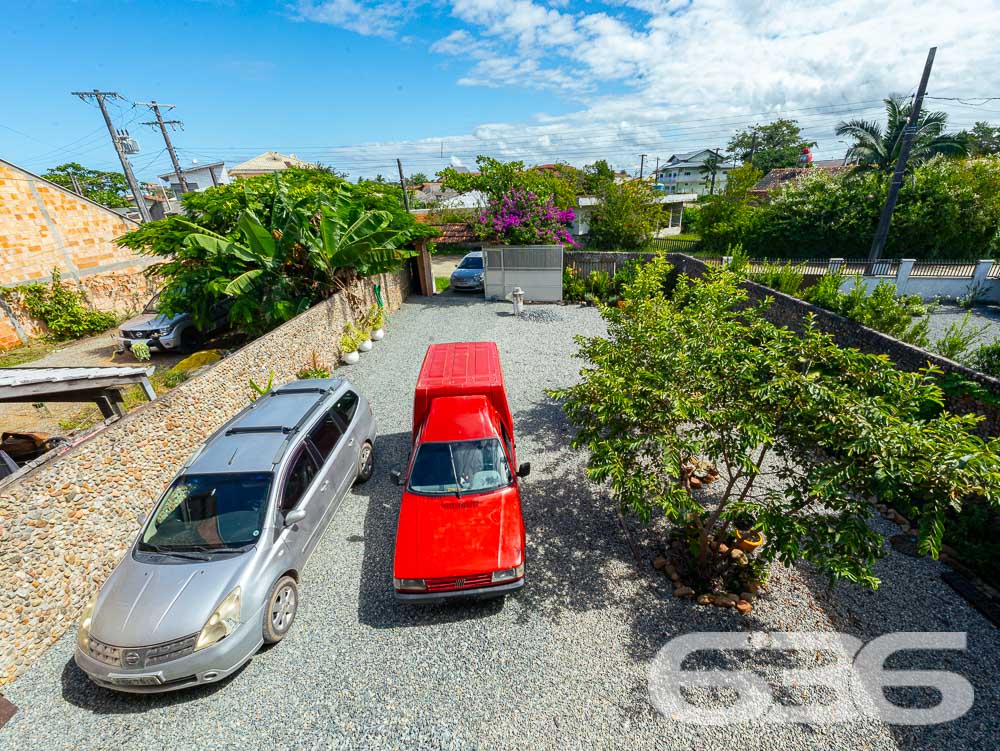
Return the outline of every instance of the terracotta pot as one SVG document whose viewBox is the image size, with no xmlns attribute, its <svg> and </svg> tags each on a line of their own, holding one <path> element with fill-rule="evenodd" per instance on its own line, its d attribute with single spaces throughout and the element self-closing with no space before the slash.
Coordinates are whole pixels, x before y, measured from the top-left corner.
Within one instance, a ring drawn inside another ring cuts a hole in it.
<svg viewBox="0 0 1000 751">
<path fill-rule="evenodd" d="M 744 532 L 738 529 L 735 534 L 737 547 L 746 553 L 752 553 L 763 544 L 764 539 L 762 533 L 757 530 L 752 530 Z"/>
</svg>

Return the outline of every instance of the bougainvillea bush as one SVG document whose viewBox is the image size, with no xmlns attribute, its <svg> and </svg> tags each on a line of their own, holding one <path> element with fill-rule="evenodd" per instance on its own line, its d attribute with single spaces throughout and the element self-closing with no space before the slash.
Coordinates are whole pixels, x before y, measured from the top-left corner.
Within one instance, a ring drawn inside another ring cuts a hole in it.
<svg viewBox="0 0 1000 751">
<path fill-rule="evenodd" d="M 492 198 L 486 208 L 480 213 L 474 226 L 478 236 L 484 239 L 515 245 L 548 244 L 563 244 L 576 245 L 571 236 L 568 227 L 575 217 L 573 209 L 559 209 L 552 196 L 543 196 L 516 186 L 497 198 Z"/>
</svg>

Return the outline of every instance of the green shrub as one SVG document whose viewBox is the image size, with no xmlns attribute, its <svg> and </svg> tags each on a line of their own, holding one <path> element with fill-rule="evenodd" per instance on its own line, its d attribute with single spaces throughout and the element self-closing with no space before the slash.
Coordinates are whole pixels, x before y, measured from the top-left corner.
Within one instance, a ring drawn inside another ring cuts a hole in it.
<svg viewBox="0 0 1000 751">
<path fill-rule="evenodd" d="M 130 350 L 133 356 L 136 360 L 142 362 L 151 360 L 151 354 L 149 346 L 144 342 L 140 342 L 136 341 L 131 345 Z"/>
<path fill-rule="evenodd" d="M 594 209 L 590 221 L 589 245 L 597 249 L 614 249 L 635 250 L 645 247 L 659 226 L 663 213 L 661 205 L 655 202 L 655 195 L 647 183 L 634 181 L 619 183 L 606 183 L 598 195 L 599 203 Z"/>
<path fill-rule="evenodd" d="M 768 262 L 761 271 L 753 272 L 749 277 L 755 282 L 789 295 L 796 295 L 800 289 L 804 276 L 804 265 L 794 266 L 790 263 L 772 263 Z"/>
<path fill-rule="evenodd" d="M 991 344 L 980 346 L 970 359 L 971 366 L 982 372 L 995 378 L 1000 378 L 1000 339 Z"/>
<path fill-rule="evenodd" d="M 960 323 L 953 323 L 948 326 L 943 336 L 933 344 L 933 350 L 944 357 L 954 360 L 959 361 L 971 346 L 981 339 L 987 328 L 986 326 L 976 327 L 969 327 L 971 312 L 967 312 Z"/>
<path fill-rule="evenodd" d="M 115 314 L 95 310 L 89 307 L 82 292 L 63 285 L 58 269 L 53 269 L 51 284 L 36 283 L 3 291 L 5 297 L 19 296 L 25 307 L 32 316 L 45 324 L 52 338 L 58 340 L 74 339 L 102 332 L 116 325 L 120 319 Z"/>
<path fill-rule="evenodd" d="M 825 275 L 819 282 L 805 292 L 804 299 L 848 318 L 858 323 L 919 347 L 927 347 L 929 338 L 929 318 L 926 307 L 918 296 L 898 296 L 894 285 L 882 280 L 869 293 L 860 276 L 856 276 L 854 287 L 846 294 L 838 292 L 843 279 L 839 272 Z"/>
</svg>

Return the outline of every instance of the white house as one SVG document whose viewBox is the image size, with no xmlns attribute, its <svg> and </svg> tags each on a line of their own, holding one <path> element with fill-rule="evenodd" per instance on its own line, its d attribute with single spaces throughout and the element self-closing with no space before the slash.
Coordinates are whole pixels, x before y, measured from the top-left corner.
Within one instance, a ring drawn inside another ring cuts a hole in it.
<svg viewBox="0 0 1000 751">
<path fill-rule="evenodd" d="M 656 233 L 655 237 L 663 237 L 680 234 L 682 230 L 683 209 L 684 203 L 694 203 L 698 196 L 694 193 L 675 194 L 656 196 L 653 201 L 662 205 L 664 215 L 661 221 L 660 228 Z M 589 234 L 590 228 L 590 218 L 594 210 L 600 203 L 600 199 L 595 196 L 582 196 L 577 199 L 578 206 L 571 230 L 574 236 L 581 237 Z"/>
<path fill-rule="evenodd" d="M 682 194 L 695 193 L 699 195 L 709 194 L 713 190 L 711 173 L 706 169 L 706 161 L 714 154 L 721 159 L 720 153 L 709 149 L 695 151 L 671 155 L 665 164 L 661 165 L 656 175 L 656 183 L 664 187 L 660 188 L 670 194 Z M 724 190 L 728 171 L 733 168 L 731 163 L 727 164 L 718 163 L 715 171 L 714 192 L 719 193 Z"/>
<path fill-rule="evenodd" d="M 196 192 L 220 185 L 227 184 L 232 181 L 223 161 L 203 164 L 193 164 L 189 167 L 181 170 L 189 192 Z M 182 191 L 175 172 L 172 171 L 159 175 L 160 179 L 168 182 L 176 195 L 180 195 Z"/>
<path fill-rule="evenodd" d="M 291 167 L 306 169 L 316 168 L 317 165 L 297 158 L 294 154 L 284 155 L 274 151 L 268 151 L 240 164 L 233 166 L 228 170 L 233 178 L 241 178 L 272 174 L 283 171 Z"/>
</svg>

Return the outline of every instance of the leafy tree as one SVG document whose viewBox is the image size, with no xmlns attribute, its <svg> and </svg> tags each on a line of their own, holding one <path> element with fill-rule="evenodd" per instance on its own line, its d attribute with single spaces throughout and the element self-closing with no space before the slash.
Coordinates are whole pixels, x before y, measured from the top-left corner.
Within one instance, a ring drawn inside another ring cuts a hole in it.
<svg viewBox="0 0 1000 751">
<path fill-rule="evenodd" d="M 600 159 L 591 164 L 587 165 L 583 168 L 584 176 L 584 189 L 587 194 L 597 194 L 606 184 L 613 183 L 615 178 L 615 172 L 606 160 Z"/>
<path fill-rule="evenodd" d="M 995 156 L 1000 155 L 1000 126 L 992 126 L 988 123 L 980 121 L 975 123 L 971 131 L 962 130 L 957 137 L 962 140 L 969 154 L 973 156 Z"/>
<path fill-rule="evenodd" d="M 599 203 L 592 213 L 590 220 L 589 244 L 596 248 L 629 250 L 645 247 L 659 226 L 663 210 L 661 205 L 655 202 L 656 196 L 648 183 L 636 180 L 619 183 L 603 182 L 598 193 Z"/>
<path fill-rule="evenodd" d="M 763 306 L 748 307 L 748 296 L 732 272 L 712 270 L 703 280 L 680 276 L 668 295 L 671 268 L 662 256 L 645 266 L 625 289 L 623 307 L 601 307 L 608 336 L 577 337 L 584 363 L 579 384 L 552 391 L 577 429 L 573 445 L 590 450 L 586 473 L 593 482 L 607 483 L 616 501 L 645 521 L 660 512 L 674 525 L 673 538 L 685 541 L 685 581 L 701 591 L 731 588 L 731 582 L 718 579 L 725 554 L 718 543 L 731 544 L 735 529 L 762 531 L 766 540 L 756 559 L 765 564 L 777 560 L 789 566 L 804 560 L 832 577 L 875 587 L 879 583 L 872 566 L 883 553 L 883 539 L 868 523 L 873 514 L 872 499 L 922 498 L 924 503 L 915 513 L 920 534 L 919 551 L 938 556 L 947 512 L 975 502 L 1000 503 L 1000 440 L 984 441 L 972 433 L 980 417 L 941 412 L 929 419 L 924 416 L 927 404 L 942 405 L 945 396 L 929 371 L 914 373 L 895 370 L 887 358 L 839 347 L 809 320 L 800 335 L 766 321 Z M 712 494 L 692 489 L 690 465 L 701 458 L 718 467 L 721 490 Z"/>
<path fill-rule="evenodd" d="M 912 102 L 900 97 L 891 97 L 884 100 L 886 112 L 886 128 L 876 122 L 857 119 L 841 122 L 836 129 L 836 134 L 854 139 L 854 144 L 848 149 L 847 157 L 857 159 L 862 167 L 872 168 L 882 172 L 893 172 L 901 148 L 903 131 L 909 123 L 912 112 Z M 936 155 L 964 156 L 967 152 L 964 140 L 957 135 L 945 132 L 948 117 L 944 112 L 923 110 L 919 115 L 916 132 L 907 163 L 907 169 L 910 170 L 926 162 Z"/>
<path fill-rule="evenodd" d="M 130 192 L 125 176 L 119 172 L 97 170 L 86 168 L 78 163 L 73 162 L 63 164 L 48 170 L 42 175 L 46 179 L 70 190 L 75 191 L 72 179 L 75 176 L 84 196 L 107 207 L 116 208 L 128 207 L 130 204 L 126 197 Z"/>
<path fill-rule="evenodd" d="M 429 181 L 427 175 L 422 172 L 416 172 L 406 178 L 406 182 L 407 186 L 418 186 Z"/>
<path fill-rule="evenodd" d="M 490 199 L 499 200 L 512 190 L 518 188 L 533 192 L 539 196 L 552 196 L 559 208 L 566 209 L 576 207 L 576 191 L 573 185 L 558 175 L 533 169 L 525 169 L 523 161 L 504 162 L 487 156 L 478 156 L 477 161 L 478 173 L 459 172 L 450 167 L 439 173 L 444 187 L 463 192 L 476 190 L 485 193 Z"/>
<path fill-rule="evenodd" d="M 693 211 L 685 209 L 685 219 L 688 223 L 687 230 L 700 233 L 705 249 L 722 254 L 729 252 L 729 246 L 738 243 L 744 237 L 757 233 L 756 224 L 763 217 L 750 203 L 750 191 L 764 174 L 750 162 L 728 171 L 726 185 L 721 194 L 700 197 Z"/>
<path fill-rule="evenodd" d="M 401 260 L 407 253 L 399 243 L 437 234 L 437 230 L 417 222 L 401 208 L 400 186 L 367 182 L 354 186 L 326 171 L 289 169 L 277 175 L 252 178 L 184 196 L 186 215 L 150 222 L 118 239 L 119 243 L 140 253 L 168 259 L 148 272 L 164 283 L 160 305 L 166 313 L 190 311 L 201 324 L 206 322 L 213 305 L 228 295 L 234 299 L 230 315 L 232 322 L 250 333 L 263 333 L 345 286 L 343 282 L 378 271 L 388 255 Z"/>
<path fill-rule="evenodd" d="M 727 146 L 727 152 L 733 155 L 744 163 L 751 162 L 755 168 L 765 173 L 775 168 L 795 167 L 802 148 L 816 146 L 815 142 L 804 139 L 801 134 L 801 130 L 796 121 L 782 118 L 771 123 L 742 130 L 732 137 Z"/>
</svg>

